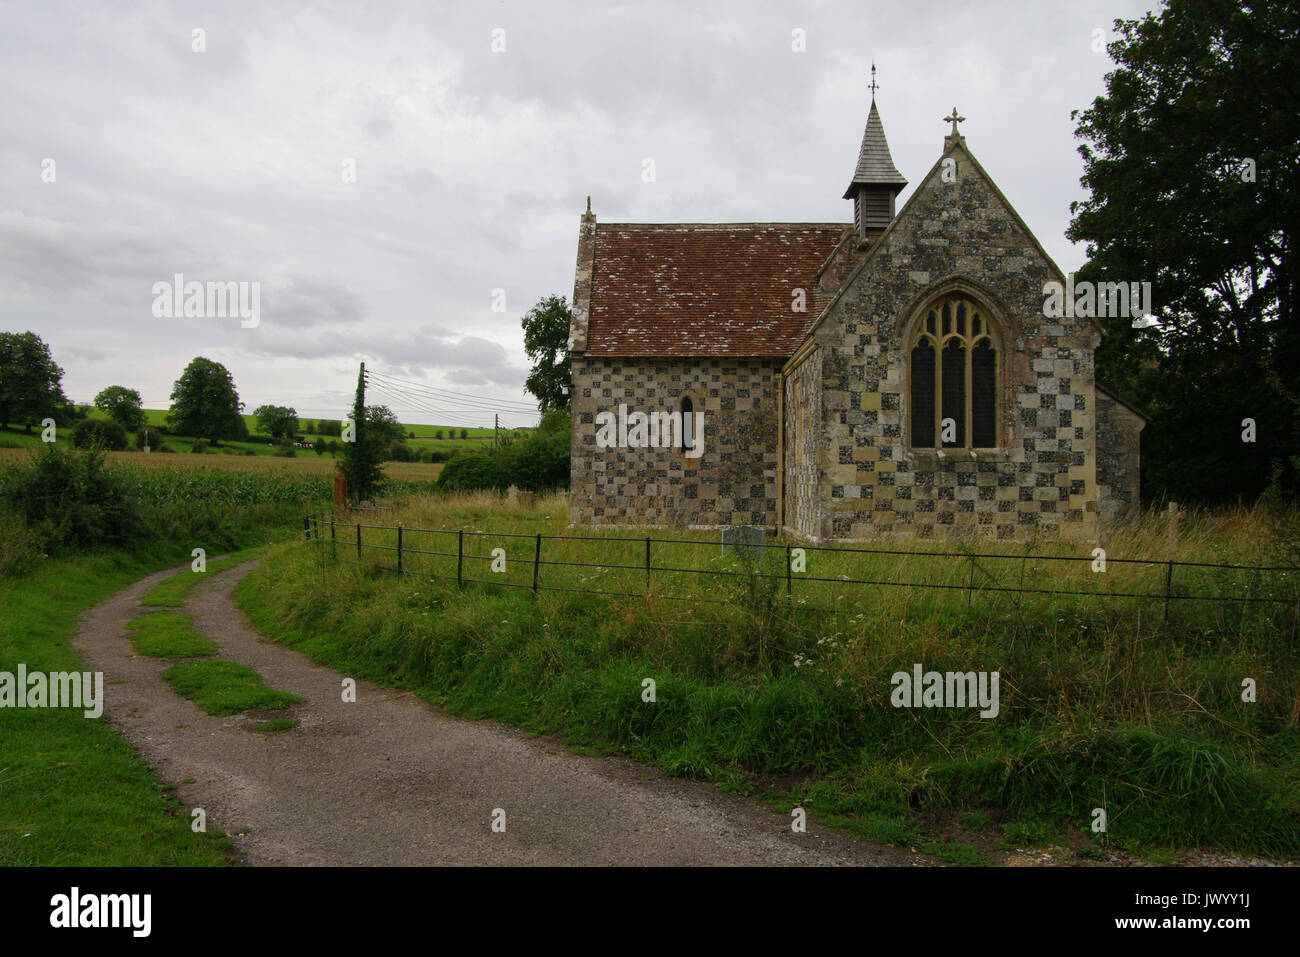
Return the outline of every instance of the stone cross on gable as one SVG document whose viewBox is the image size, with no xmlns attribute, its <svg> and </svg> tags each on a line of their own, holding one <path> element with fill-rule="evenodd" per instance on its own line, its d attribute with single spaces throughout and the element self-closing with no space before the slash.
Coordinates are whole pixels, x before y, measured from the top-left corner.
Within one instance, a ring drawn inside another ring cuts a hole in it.
<svg viewBox="0 0 1300 957">
<path fill-rule="evenodd" d="M 958 115 L 955 105 L 951 115 L 941 119 L 945 121 L 952 123 L 951 137 L 959 137 L 958 123 L 965 121 L 966 118 Z"/>
</svg>

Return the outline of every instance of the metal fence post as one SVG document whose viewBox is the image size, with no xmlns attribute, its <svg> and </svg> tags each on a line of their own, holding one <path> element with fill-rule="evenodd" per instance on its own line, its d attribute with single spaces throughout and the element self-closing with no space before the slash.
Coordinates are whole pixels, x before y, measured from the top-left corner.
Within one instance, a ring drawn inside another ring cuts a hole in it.
<svg viewBox="0 0 1300 957">
<path fill-rule="evenodd" d="M 310 524 L 310 517 L 304 514 L 304 532 L 306 541 L 311 541 Z"/>
<path fill-rule="evenodd" d="M 403 529 L 400 522 L 397 527 L 397 569 L 399 574 L 403 572 L 402 551 L 402 541 Z"/>
<path fill-rule="evenodd" d="M 361 525 L 358 521 L 356 525 L 356 549 L 358 562 L 360 562 L 362 558 L 362 532 Z"/>
<path fill-rule="evenodd" d="M 542 536 L 539 532 L 536 537 L 533 583 L 533 590 L 535 594 L 538 592 L 538 584 Z"/>
<path fill-rule="evenodd" d="M 331 536 L 331 558 L 333 561 L 337 561 L 336 531 L 337 524 L 332 516 L 330 524 Z"/>
<path fill-rule="evenodd" d="M 648 599 L 651 587 L 651 538 L 647 536 L 645 542 L 645 591 Z"/>
<path fill-rule="evenodd" d="M 457 581 L 458 587 L 463 587 L 463 576 L 462 572 L 463 566 L 463 529 L 458 530 Z"/>
<path fill-rule="evenodd" d="M 787 602 L 789 605 L 792 601 L 792 564 L 791 545 L 785 545 L 785 562 Z"/>
<path fill-rule="evenodd" d="M 967 603 L 968 609 L 970 606 L 973 587 L 973 580 L 975 569 L 975 562 L 974 555 L 969 555 L 970 564 L 968 584 Z"/>
</svg>

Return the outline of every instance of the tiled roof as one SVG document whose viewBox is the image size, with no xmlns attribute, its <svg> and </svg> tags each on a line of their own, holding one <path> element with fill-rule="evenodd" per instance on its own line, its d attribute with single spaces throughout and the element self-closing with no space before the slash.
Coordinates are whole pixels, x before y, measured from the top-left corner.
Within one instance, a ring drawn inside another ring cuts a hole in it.
<svg viewBox="0 0 1300 957">
<path fill-rule="evenodd" d="M 858 161 L 851 184 L 843 197 L 850 200 L 857 185 L 890 185 L 905 186 L 907 181 L 894 165 L 885 136 L 879 114 L 873 99 L 862 143 Z"/>
<path fill-rule="evenodd" d="M 587 339 L 588 355 L 631 356 L 789 357 L 830 296 L 817 296 L 814 277 L 849 225 L 838 224 L 597 224 Z M 806 311 L 794 312 L 795 289 L 806 289 Z"/>
</svg>

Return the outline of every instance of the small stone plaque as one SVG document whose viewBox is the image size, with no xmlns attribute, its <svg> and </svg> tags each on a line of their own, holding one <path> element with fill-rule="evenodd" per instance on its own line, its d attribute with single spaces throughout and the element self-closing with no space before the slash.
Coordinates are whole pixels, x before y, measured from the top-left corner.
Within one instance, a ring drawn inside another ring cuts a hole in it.
<svg viewBox="0 0 1300 957">
<path fill-rule="evenodd" d="M 765 531 L 761 528 L 750 526 L 733 526 L 724 529 L 722 533 L 722 546 L 724 555 L 746 549 L 753 558 L 760 558 L 764 552 L 765 538 Z"/>
</svg>

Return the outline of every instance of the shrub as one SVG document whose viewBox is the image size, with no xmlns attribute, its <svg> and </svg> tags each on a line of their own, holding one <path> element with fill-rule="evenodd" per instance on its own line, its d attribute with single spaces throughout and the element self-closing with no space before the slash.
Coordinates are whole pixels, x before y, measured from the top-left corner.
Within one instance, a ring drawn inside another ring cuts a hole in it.
<svg viewBox="0 0 1300 957">
<path fill-rule="evenodd" d="M 456 456 L 448 462 L 439 475 L 437 482 L 438 489 L 449 491 L 468 491 L 494 489 L 503 489 L 510 484 L 501 466 L 501 459 L 488 453 L 470 453 Z"/>
<path fill-rule="evenodd" d="M 257 454 L 254 450 L 248 449 L 249 450 L 244 450 L 243 455 L 248 456 L 254 456 Z"/>
<path fill-rule="evenodd" d="M 392 461 L 401 462 L 412 462 L 417 460 L 417 454 L 408 446 L 404 443 L 400 442 L 395 442 L 390 448 L 388 459 Z"/>
<path fill-rule="evenodd" d="M 175 449 L 164 443 L 153 449 L 155 453 L 175 454 Z"/>
<path fill-rule="evenodd" d="M 102 447 L 92 446 L 80 453 L 50 443 L 44 445 L 24 463 L 9 465 L 0 471 L 0 500 L 21 519 L 47 552 L 65 548 L 82 549 L 105 544 L 120 545 L 131 539 L 140 523 L 135 504 L 120 478 L 105 466 L 105 453 Z"/>
<path fill-rule="evenodd" d="M 136 449 L 141 450 L 147 446 L 153 451 L 159 451 L 165 444 L 161 430 L 155 426 L 150 425 L 141 428 L 134 434 L 134 445 Z"/>
<path fill-rule="evenodd" d="M 194 440 L 190 449 L 191 453 L 202 454 L 208 451 L 209 445 L 208 440 L 201 438 Z"/>
<path fill-rule="evenodd" d="M 73 433 L 73 445 L 80 449 L 100 448 L 110 451 L 121 451 L 126 448 L 128 439 L 126 430 L 119 424 L 110 420 L 98 419 L 86 419 L 77 424 Z"/>
<path fill-rule="evenodd" d="M 561 410 L 553 410 L 547 413 L 538 429 L 527 438 L 511 442 L 500 451 L 500 458 L 507 485 L 512 484 L 524 490 L 539 491 L 568 487 L 570 471 L 570 430 L 568 413 Z"/>
<path fill-rule="evenodd" d="M 277 457 L 296 457 L 296 450 L 292 443 L 281 443 L 272 454 Z"/>
</svg>

